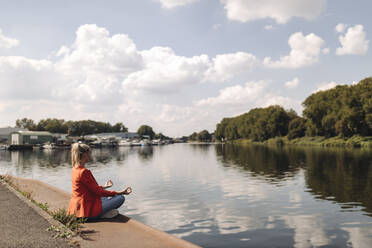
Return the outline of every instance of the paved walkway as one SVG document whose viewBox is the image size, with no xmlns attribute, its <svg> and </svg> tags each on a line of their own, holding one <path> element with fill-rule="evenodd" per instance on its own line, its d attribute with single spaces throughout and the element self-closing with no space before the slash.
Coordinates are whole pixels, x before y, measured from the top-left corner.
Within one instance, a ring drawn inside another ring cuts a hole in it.
<svg viewBox="0 0 372 248">
<path fill-rule="evenodd" d="M 71 247 L 65 241 L 53 238 L 51 233 L 46 230 L 51 225 L 33 209 L 20 199 L 6 187 L 0 183 L 0 247 L 4 248 L 9 247 L 20 248 L 24 247 L 31 248 L 41 247 L 50 248 L 56 247 L 59 248 Z"/>
</svg>

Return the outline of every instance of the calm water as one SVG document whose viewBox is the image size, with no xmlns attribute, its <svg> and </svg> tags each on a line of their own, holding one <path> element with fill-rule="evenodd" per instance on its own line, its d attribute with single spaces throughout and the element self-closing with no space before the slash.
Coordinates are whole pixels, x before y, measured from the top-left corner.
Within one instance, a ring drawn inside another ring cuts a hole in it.
<svg viewBox="0 0 372 248">
<path fill-rule="evenodd" d="M 120 211 L 131 217 L 162 230 L 205 247 L 371 247 L 372 241 L 372 150 L 339 150 L 304 148 L 270 148 L 261 146 L 241 147 L 236 146 L 175 144 L 161 147 L 104 149 L 93 150 L 93 160 L 87 167 L 92 170 L 100 184 L 104 184 L 107 179 L 112 179 L 117 190 L 130 185 L 134 192 L 129 196 Z M 56 186 L 70 192 L 70 155 L 68 150 L 50 151 L 16 152 L 0 151 L 0 174 L 8 174 L 37 179 Z"/>
</svg>

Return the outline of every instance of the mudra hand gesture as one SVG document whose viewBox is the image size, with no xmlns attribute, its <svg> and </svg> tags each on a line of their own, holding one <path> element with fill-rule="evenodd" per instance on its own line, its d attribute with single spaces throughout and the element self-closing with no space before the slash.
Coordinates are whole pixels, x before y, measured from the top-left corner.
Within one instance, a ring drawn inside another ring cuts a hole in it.
<svg viewBox="0 0 372 248">
<path fill-rule="evenodd" d="M 103 187 L 104 189 L 109 188 L 113 186 L 113 182 L 110 180 L 109 179 Z"/>
<path fill-rule="evenodd" d="M 127 187 L 127 188 L 121 191 L 119 191 L 119 194 L 129 195 L 132 191 L 132 188 L 131 187 Z"/>
</svg>

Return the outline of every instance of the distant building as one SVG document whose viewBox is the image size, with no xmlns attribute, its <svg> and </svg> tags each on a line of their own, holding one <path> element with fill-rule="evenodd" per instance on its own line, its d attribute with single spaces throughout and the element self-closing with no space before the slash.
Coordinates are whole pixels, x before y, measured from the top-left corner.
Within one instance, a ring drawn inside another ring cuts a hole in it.
<svg viewBox="0 0 372 248">
<path fill-rule="evenodd" d="M 3 127 L 5 128 L 0 128 L 0 143 L 7 143 L 8 141 L 8 140 L 10 133 L 18 131 L 28 131 L 27 129 L 21 128 Z"/>
<path fill-rule="evenodd" d="M 43 144 L 47 142 L 51 142 L 53 141 L 53 137 L 51 133 L 42 131 L 14 131 L 16 132 L 12 132 L 9 134 L 8 143 L 10 145 L 32 145 Z"/>
</svg>

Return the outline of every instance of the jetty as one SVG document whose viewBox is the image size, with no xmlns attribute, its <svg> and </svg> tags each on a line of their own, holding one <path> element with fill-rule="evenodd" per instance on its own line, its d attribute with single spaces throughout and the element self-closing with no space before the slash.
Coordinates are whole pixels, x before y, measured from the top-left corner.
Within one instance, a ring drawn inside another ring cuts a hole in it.
<svg viewBox="0 0 372 248">
<path fill-rule="evenodd" d="M 134 247 L 155 248 L 162 247 L 183 248 L 198 248 L 198 246 L 154 228 L 146 225 L 127 216 L 121 214 L 114 219 L 105 219 L 95 222 L 90 222 L 82 224 L 79 243 L 80 247 L 117 247 L 130 248 Z M 7 181 L 20 191 L 30 193 L 32 199 L 38 203 L 48 203 L 48 211 L 55 211 L 61 208 L 67 209 L 71 195 L 69 193 L 37 180 L 14 177 L 10 177 Z M 4 210 L 15 218 L 29 218 L 29 216 L 12 215 L 12 209 L 18 206 Z M 51 219 L 48 214 L 39 208 L 44 219 Z M 11 222 L 6 224 L 12 226 Z"/>
</svg>

